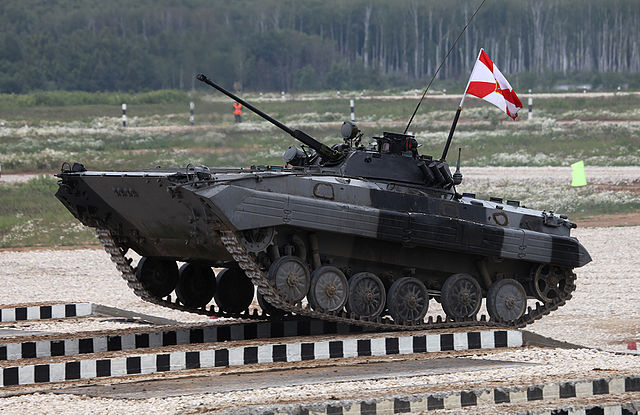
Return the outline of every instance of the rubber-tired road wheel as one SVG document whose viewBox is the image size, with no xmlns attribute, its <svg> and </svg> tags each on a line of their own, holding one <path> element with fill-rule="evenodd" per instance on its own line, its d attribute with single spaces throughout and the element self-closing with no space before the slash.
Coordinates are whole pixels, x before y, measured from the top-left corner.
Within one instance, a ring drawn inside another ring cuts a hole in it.
<svg viewBox="0 0 640 415">
<path fill-rule="evenodd" d="M 527 304 L 527 297 L 524 287 L 517 281 L 513 279 L 503 279 L 493 283 L 489 289 L 486 300 L 487 311 L 492 319 L 507 322 L 512 322 L 517 320 L 524 314 Z"/>
<path fill-rule="evenodd" d="M 348 282 L 343 272 L 336 267 L 327 265 L 318 268 L 311 274 L 311 282 L 308 297 L 309 302 L 314 310 L 327 311 L 334 311 L 341 310 L 345 305 L 347 301 L 348 291 Z"/>
<path fill-rule="evenodd" d="M 254 294 L 254 287 L 252 282 L 246 275 L 244 271 L 238 267 L 222 269 L 216 277 L 217 288 L 214 297 L 217 306 L 223 311 L 231 313 L 239 313 L 248 309 L 253 300 Z"/>
<path fill-rule="evenodd" d="M 443 309 L 447 315 L 454 320 L 463 320 L 475 316 L 480 309 L 482 298 L 482 291 L 480 285 L 474 277 L 468 274 L 461 273 L 454 274 L 447 278 L 441 289 L 441 301 Z"/>
<path fill-rule="evenodd" d="M 372 273 L 368 272 L 362 272 L 353 275 L 349 281 L 348 310 L 354 313 L 359 317 L 374 319 L 382 314 L 385 308 L 386 292 L 383 284 L 379 277 Z"/>
<path fill-rule="evenodd" d="M 142 257 L 137 266 L 136 273 L 137 279 L 141 282 L 145 289 L 155 296 L 161 298 L 165 297 L 173 291 L 177 284 L 179 275 L 177 265 L 175 261 L 151 257 Z"/>
<path fill-rule="evenodd" d="M 392 317 L 397 324 L 422 322 L 428 310 L 429 298 L 426 288 L 422 282 L 415 278 L 411 277 L 404 277 L 395 281 L 390 288 L 387 298 L 387 306 Z"/>
<path fill-rule="evenodd" d="M 303 299 L 307 294 L 310 284 L 310 273 L 306 264 L 299 258 L 292 255 L 289 255 L 278 258 L 269 268 L 269 279 L 274 280 L 276 290 L 289 302 L 294 303 Z"/>
<path fill-rule="evenodd" d="M 192 263 L 185 263 L 180 267 L 179 274 L 179 279 L 175 289 L 176 295 L 179 301 L 186 306 L 192 308 L 197 308 L 205 306 L 213 297 L 216 291 L 216 281 L 215 274 L 211 268 L 205 265 Z"/>
</svg>

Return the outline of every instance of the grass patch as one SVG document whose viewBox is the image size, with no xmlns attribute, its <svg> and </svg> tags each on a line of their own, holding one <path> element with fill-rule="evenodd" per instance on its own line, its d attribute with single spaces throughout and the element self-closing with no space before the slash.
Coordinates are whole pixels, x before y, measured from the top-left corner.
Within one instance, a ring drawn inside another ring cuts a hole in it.
<svg viewBox="0 0 640 415">
<path fill-rule="evenodd" d="M 266 122 L 248 121 L 236 126 L 230 120 L 200 128 L 171 128 L 155 130 L 66 126 L 52 126 L 36 128 L 0 129 L 0 161 L 3 173 L 56 171 L 64 161 L 81 161 L 87 168 L 105 170 L 135 169 L 157 166 L 184 166 L 189 163 L 220 167 L 260 164 L 282 165 L 282 155 L 288 146 L 298 142 Z M 579 122 L 561 123 L 549 118 L 536 118 L 534 122 L 504 123 L 496 127 L 487 122 L 463 122 L 459 124 L 452 145 L 452 155 L 457 147 L 462 147 L 463 166 L 565 166 L 582 159 L 586 165 L 640 165 L 640 149 L 632 140 L 640 134 L 640 123 L 583 123 Z M 448 132 L 448 124 L 421 116 L 412 127 L 424 153 L 439 156 Z M 339 141 L 339 121 L 315 121 L 299 127 L 329 146 Z M 398 131 L 402 128 L 390 121 L 372 121 L 361 126 L 366 133 L 364 144 L 372 141 L 371 135 L 378 135 L 382 131 Z"/>
<path fill-rule="evenodd" d="M 9 248 L 42 246 L 53 247 L 58 246 L 96 244 L 96 240 L 94 230 L 85 227 L 75 219 L 67 209 L 53 196 L 58 187 L 55 179 L 44 175 L 23 183 L 12 185 L 0 185 L 0 238 L 0 248 Z"/>
<path fill-rule="evenodd" d="M 188 95 L 185 91 L 173 90 L 158 90 L 149 92 L 133 93 L 111 92 L 97 92 L 93 93 L 81 91 L 43 91 L 26 94 L 0 94 L 0 109 L 21 108 L 44 107 L 84 106 L 89 105 L 120 105 L 123 103 L 128 103 L 136 105 L 147 104 L 170 103 L 181 103 L 188 102 Z"/>
</svg>

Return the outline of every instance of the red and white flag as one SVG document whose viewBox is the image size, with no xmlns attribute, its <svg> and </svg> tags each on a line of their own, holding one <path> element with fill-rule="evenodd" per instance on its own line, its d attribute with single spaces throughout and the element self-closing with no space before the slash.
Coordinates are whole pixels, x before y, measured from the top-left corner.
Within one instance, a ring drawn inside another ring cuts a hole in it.
<svg viewBox="0 0 640 415">
<path fill-rule="evenodd" d="M 517 116 L 517 112 L 523 107 L 521 102 L 509 83 L 482 48 L 475 64 L 465 93 L 472 95 L 485 100 L 493 104 L 505 112 L 514 120 Z"/>
</svg>

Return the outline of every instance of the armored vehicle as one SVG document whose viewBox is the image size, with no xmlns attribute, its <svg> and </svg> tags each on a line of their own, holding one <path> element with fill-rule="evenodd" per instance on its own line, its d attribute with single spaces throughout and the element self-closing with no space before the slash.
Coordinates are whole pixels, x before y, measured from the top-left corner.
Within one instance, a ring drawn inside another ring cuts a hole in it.
<svg viewBox="0 0 640 415">
<path fill-rule="evenodd" d="M 83 224 L 96 228 L 101 242 L 131 287 L 143 299 L 183 311 L 220 316 L 279 319 L 294 315 L 382 328 L 429 328 L 474 325 L 523 326 L 566 303 L 575 287 L 574 269 L 591 261 L 588 252 L 569 232 L 575 225 L 564 215 L 526 208 L 517 201 L 481 200 L 470 194 L 458 194 L 455 187 L 461 183 L 460 156 L 453 175 L 446 160 L 418 154 L 418 143 L 413 135 L 385 132 L 365 146 L 362 133 L 352 121 L 342 125 L 343 143 L 329 148 L 300 130 L 293 130 L 199 74 L 198 79 L 209 84 L 302 142 L 302 148 L 291 146 L 284 152 L 285 167 L 209 168 L 204 166 L 130 171 L 87 171 L 82 164 L 64 164 L 56 196 Z M 131 249 L 142 257 L 135 266 L 125 254 Z M 439 302 L 443 311 L 427 315 L 429 305 Z M 478 316 L 484 298 L 488 315 Z"/>
</svg>

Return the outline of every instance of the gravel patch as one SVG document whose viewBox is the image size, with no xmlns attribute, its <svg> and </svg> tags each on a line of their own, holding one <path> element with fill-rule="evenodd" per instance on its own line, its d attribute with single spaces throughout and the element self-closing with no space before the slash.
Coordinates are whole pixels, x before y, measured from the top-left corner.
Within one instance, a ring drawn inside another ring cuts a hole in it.
<svg viewBox="0 0 640 415">
<path fill-rule="evenodd" d="M 16 251 L 0 252 L 0 269 L 4 270 L 0 277 L 0 282 L 5 288 L 3 301 L 9 303 L 48 301 L 65 302 L 90 302 L 185 322 L 198 322 L 209 321 L 208 317 L 172 310 L 142 301 L 129 289 L 107 254 L 103 249 L 82 249 L 78 250 L 40 250 L 20 252 Z"/>
<path fill-rule="evenodd" d="M 523 350 L 500 352 L 489 355 L 483 354 L 471 355 L 471 357 L 522 361 L 538 364 L 533 366 L 466 372 L 460 370 L 453 373 L 428 376 L 402 377 L 342 383 L 330 383 L 289 387 L 267 388 L 249 392 L 245 391 L 215 394 L 205 394 L 166 398 L 156 398 L 132 401 L 116 399 L 73 397 L 40 393 L 36 394 L 6 397 L 2 399 L 3 406 L 17 412 L 36 413 L 45 401 L 49 413 L 53 407 L 56 413 L 70 414 L 79 412 L 103 414 L 118 413 L 133 409 L 147 413 L 206 413 L 210 411 L 227 410 L 248 405 L 279 404 L 338 399 L 358 399 L 388 395 L 395 395 L 489 388 L 539 384 L 563 380 L 575 380 L 619 376 L 640 371 L 640 357 L 628 355 L 619 355 L 587 349 L 577 350 L 527 348 Z"/>
<path fill-rule="evenodd" d="M 577 278 L 575 291 L 571 300 L 567 304 L 556 311 L 531 325 L 527 329 L 544 336 L 581 345 L 612 350 L 625 351 L 627 342 L 640 340 L 640 291 L 634 288 L 640 280 L 640 268 L 637 261 L 640 256 L 640 227 L 620 227 L 616 228 L 593 228 L 577 229 L 572 233 L 584 244 L 594 260 L 585 266 L 576 270 Z"/>
<path fill-rule="evenodd" d="M 115 317 L 84 317 L 76 319 L 30 321 L 12 322 L 8 324 L 4 323 L 0 327 L 4 329 L 10 329 L 34 331 L 60 333 L 73 333 L 87 331 L 104 331 L 119 330 L 131 328 L 153 327 L 155 325 L 139 321 L 131 321 L 125 318 Z M 12 337 L 7 335 L 2 338 Z M 16 337 L 20 334 L 16 332 Z"/>
</svg>

